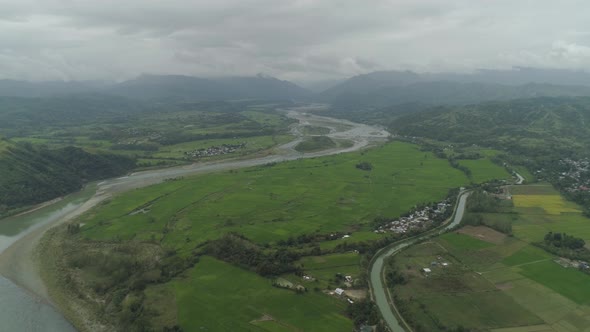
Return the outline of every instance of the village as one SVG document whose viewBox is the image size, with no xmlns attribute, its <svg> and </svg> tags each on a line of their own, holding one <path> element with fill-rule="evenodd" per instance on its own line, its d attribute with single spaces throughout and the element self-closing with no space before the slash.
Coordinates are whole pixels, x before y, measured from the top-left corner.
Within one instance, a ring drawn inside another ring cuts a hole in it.
<svg viewBox="0 0 590 332">
<path fill-rule="evenodd" d="M 379 233 L 393 232 L 394 233 L 403 234 L 413 230 L 423 229 L 427 226 L 437 221 L 441 221 L 441 216 L 443 216 L 447 210 L 447 208 L 451 206 L 447 201 L 442 201 L 433 206 L 427 206 L 421 210 L 417 210 L 406 216 L 383 224 L 373 231 Z"/>
<path fill-rule="evenodd" d="M 222 155 L 230 154 L 236 152 L 237 150 L 245 148 L 246 144 L 245 142 L 237 144 L 223 144 L 220 146 L 212 146 L 207 148 L 194 150 L 188 152 L 184 152 L 184 155 L 188 158 L 198 158 L 215 156 Z"/>
<path fill-rule="evenodd" d="M 562 170 L 567 169 L 559 174 L 559 179 L 561 183 L 565 183 L 567 180 L 568 185 L 566 190 L 571 192 L 580 191 L 590 191 L 590 160 L 586 159 L 574 160 L 568 158 L 559 160 L 559 165 Z M 538 174 L 542 171 L 537 171 Z"/>
</svg>

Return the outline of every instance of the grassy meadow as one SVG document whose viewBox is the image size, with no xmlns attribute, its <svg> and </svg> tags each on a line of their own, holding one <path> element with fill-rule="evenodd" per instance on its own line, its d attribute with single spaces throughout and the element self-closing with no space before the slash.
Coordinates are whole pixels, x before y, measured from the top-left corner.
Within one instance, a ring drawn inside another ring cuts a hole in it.
<svg viewBox="0 0 590 332">
<path fill-rule="evenodd" d="M 303 295 L 287 290 L 273 287 L 270 281 L 253 273 L 205 256 L 195 268 L 188 271 L 185 276 L 170 283 L 169 287 L 173 290 L 176 300 L 180 325 L 186 327 L 186 331 L 303 331 L 346 331 L 352 329 L 352 322 L 342 315 L 346 303 L 317 292 L 309 292 Z"/>
<path fill-rule="evenodd" d="M 337 232 L 351 232 L 354 240 L 354 232 L 371 231 L 369 225 L 376 216 L 397 216 L 409 210 L 418 203 L 438 201 L 445 196 L 449 188 L 458 187 L 468 182 L 463 173 L 448 166 L 447 161 L 419 151 L 415 145 L 396 142 L 369 151 L 312 159 L 306 159 L 269 166 L 263 166 L 165 183 L 121 195 L 83 218 L 84 227 L 83 235 L 92 240 L 151 240 L 187 253 L 198 244 L 228 232 L 238 232 L 258 243 L 272 243 L 302 234 Z M 373 164 L 373 171 L 361 171 L 354 166 L 363 160 Z"/>
</svg>

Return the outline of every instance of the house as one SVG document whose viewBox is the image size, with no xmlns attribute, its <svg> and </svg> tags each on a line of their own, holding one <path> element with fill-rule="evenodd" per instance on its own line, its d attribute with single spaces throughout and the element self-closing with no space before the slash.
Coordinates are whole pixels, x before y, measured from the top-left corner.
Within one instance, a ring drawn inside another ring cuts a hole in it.
<svg viewBox="0 0 590 332">
<path fill-rule="evenodd" d="M 432 272 L 433 271 L 429 268 L 423 268 L 422 271 L 426 274 L 428 274 Z"/>
<path fill-rule="evenodd" d="M 342 295 L 344 292 L 344 290 L 340 288 L 336 288 L 335 291 L 336 294 L 338 295 Z"/>
</svg>

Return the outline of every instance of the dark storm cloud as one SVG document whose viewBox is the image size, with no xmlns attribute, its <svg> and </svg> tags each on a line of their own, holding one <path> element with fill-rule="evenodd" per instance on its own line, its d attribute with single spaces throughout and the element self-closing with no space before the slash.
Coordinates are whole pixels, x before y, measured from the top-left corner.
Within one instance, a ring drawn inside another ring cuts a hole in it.
<svg viewBox="0 0 590 332">
<path fill-rule="evenodd" d="M 377 0 L 373 1 L 343 0 L 312 1 L 242 0 L 195 1 L 183 0 L 154 1 L 150 0 L 0 0 L 0 77 L 26 79 L 125 79 L 143 72 L 200 75 L 248 75 L 260 72 L 297 81 L 336 78 L 382 69 L 410 69 L 422 71 L 467 70 L 478 68 L 504 68 L 516 65 L 589 69 L 590 65 L 590 24 L 584 14 L 588 5 L 582 1 L 455 1 Z"/>
</svg>

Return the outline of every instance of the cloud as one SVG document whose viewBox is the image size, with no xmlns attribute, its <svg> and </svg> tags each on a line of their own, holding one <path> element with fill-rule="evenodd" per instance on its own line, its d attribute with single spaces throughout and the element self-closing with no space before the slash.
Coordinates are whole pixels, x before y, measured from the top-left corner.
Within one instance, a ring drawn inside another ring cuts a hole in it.
<svg viewBox="0 0 590 332">
<path fill-rule="evenodd" d="M 347 0 L 169 0 L 165 1 L 149 0 L 0 0 L 0 78 L 43 80 L 50 79 L 126 79 L 145 72 L 211 76 L 228 75 L 251 75 L 261 72 L 281 78 L 301 81 L 339 78 L 375 70 L 396 69 L 410 69 L 422 71 L 467 71 L 479 68 L 504 68 L 516 65 L 589 69 L 590 24 L 581 9 L 589 6 L 580 0 L 563 3 L 545 0 L 516 2 L 505 0 L 486 2 L 462 0 L 373 0 L 369 1 Z"/>
</svg>

